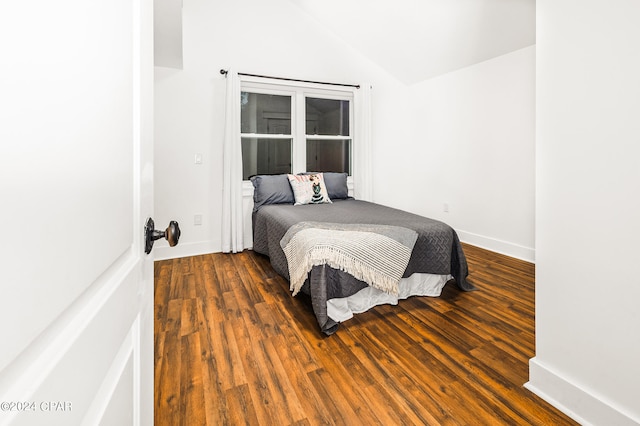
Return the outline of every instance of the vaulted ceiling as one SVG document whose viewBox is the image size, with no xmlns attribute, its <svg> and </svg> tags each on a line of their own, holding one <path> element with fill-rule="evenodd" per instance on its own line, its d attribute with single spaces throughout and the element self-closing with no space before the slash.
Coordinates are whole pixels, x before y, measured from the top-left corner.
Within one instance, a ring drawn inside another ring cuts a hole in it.
<svg viewBox="0 0 640 426">
<path fill-rule="evenodd" d="M 535 44 L 535 0 L 286 0 L 314 18 L 322 26 L 346 43 L 359 51 L 399 80 L 407 84 L 412 84 Z M 182 0 L 155 0 L 156 65 L 182 68 Z"/>
<path fill-rule="evenodd" d="M 505 54 L 535 44 L 535 0 L 301 0 L 289 0 L 316 19 L 345 42 L 355 48 L 404 83 L 411 84 Z"/>
</svg>

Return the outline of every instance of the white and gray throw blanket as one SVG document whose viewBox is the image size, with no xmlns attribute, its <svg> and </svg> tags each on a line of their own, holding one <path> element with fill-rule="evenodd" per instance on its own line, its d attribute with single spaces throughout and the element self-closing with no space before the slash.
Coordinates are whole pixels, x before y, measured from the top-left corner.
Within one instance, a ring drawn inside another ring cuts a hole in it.
<svg viewBox="0 0 640 426">
<path fill-rule="evenodd" d="M 279 243 L 286 257 L 289 270 L 290 288 L 294 296 L 299 292 L 312 268 L 319 265 L 327 265 L 345 272 L 377 289 L 393 294 L 398 294 L 398 284 L 408 265 L 418 234 L 413 230 L 397 226 L 369 224 L 348 224 L 317 222 L 300 222 L 290 227 Z"/>
</svg>

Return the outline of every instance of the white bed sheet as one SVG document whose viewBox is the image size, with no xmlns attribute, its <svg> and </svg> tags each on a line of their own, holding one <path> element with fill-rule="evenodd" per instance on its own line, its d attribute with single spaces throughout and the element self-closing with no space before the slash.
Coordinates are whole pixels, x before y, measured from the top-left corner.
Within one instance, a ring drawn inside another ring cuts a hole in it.
<svg viewBox="0 0 640 426">
<path fill-rule="evenodd" d="M 385 304 L 390 304 L 397 305 L 398 301 L 413 296 L 420 296 L 439 297 L 445 284 L 453 277 L 449 274 L 445 275 L 440 275 L 420 273 L 414 273 L 410 277 L 401 279 L 399 283 L 399 292 L 398 296 L 389 294 L 369 286 L 364 288 L 354 295 L 344 298 L 335 298 L 327 301 L 327 315 L 336 322 L 343 322 L 353 317 L 354 314 L 361 313 L 375 306 Z"/>
</svg>

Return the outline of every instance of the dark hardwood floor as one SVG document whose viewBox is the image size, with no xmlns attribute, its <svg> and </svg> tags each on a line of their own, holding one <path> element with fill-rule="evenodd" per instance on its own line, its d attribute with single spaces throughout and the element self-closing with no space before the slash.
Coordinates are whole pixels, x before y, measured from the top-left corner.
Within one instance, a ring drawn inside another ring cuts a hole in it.
<svg viewBox="0 0 640 426">
<path fill-rule="evenodd" d="M 463 293 L 452 283 L 447 284 L 440 298 L 414 297 L 400 302 L 398 306 L 379 306 L 346 322 L 330 338 L 321 334 L 307 299 L 301 297 L 291 298 L 287 283 L 271 269 L 267 258 L 249 251 L 238 254 L 215 254 L 155 262 L 155 425 L 377 425 L 567 425 L 576 423 L 523 387 L 528 378 L 528 360 L 534 356 L 534 265 L 464 244 L 470 272 L 469 279 L 479 290 Z"/>
</svg>

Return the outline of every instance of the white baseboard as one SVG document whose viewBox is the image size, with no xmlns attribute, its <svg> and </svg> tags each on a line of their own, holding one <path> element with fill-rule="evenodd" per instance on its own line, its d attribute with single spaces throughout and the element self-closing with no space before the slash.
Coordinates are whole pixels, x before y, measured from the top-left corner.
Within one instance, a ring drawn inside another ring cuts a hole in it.
<svg viewBox="0 0 640 426">
<path fill-rule="evenodd" d="M 631 426 L 640 424 L 640 418 L 635 418 L 603 400 L 601 397 L 571 381 L 558 372 L 551 369 L 546 366 L 536 358 L 532 358 L 529 362 L 529 374 L 530 380 L 524 386 L 531 391 L 582 425 L 606 425 Z"/>
<path fill-rule="evenodd" d="M 169 247 L 165 241 L 164 245 L 154 246 L 153 251 L 155 260 L 163 260 L 193 256 L 212 253 L 221 252 L 221 247 L 217 247 L 213 242 L 209 241 L 203 241 L 205 242 L 185 243 L 180 242 L 175 247 Z"/>
<path fill-rule="evenodd" d="M 469 244 L 495 252 L 526 261 L 528 262 L 535 263 L 535 249 L 533 248 L 523 246 L 509 242 L 456 229 L 456 231 L 461 241 Z"/>
</svg>

